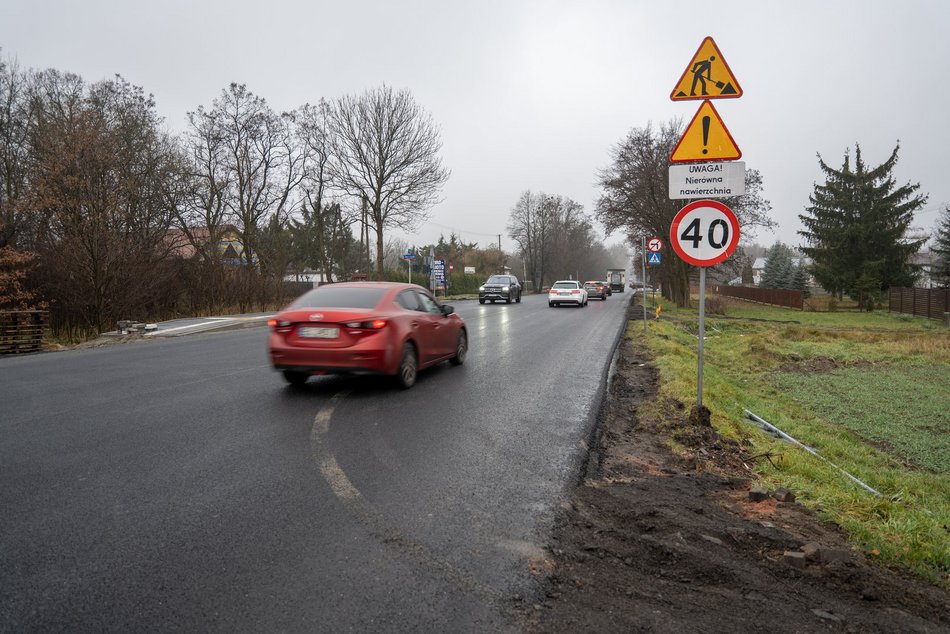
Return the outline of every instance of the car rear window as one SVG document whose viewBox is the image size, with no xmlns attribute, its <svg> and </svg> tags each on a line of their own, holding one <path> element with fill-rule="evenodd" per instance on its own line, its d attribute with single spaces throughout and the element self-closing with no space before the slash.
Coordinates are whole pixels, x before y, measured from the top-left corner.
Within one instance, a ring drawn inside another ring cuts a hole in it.
<svg viewBox="0 0 950 634">
<path fill-rule="evenodd" d="M 574 289 L 578 288 L 577 282 L 556 282 L 551 288 Z"/>
<path fill-rule="evenodd" d="M 307 292 L 292 303 L 291 308 L 374 308 L 386 292 L 385 288 L 377 288 L 339 287 L 332 285 L 325 285 Z"/>
</svg>

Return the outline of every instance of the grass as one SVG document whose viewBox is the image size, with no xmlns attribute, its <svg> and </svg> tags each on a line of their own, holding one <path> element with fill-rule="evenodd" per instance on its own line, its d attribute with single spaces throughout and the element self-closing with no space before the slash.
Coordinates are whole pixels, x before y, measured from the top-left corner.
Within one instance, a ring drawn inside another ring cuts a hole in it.
<svg viewBox="0 0 950 634">
<path fill-rule="evenodd" d="M 884 562 L 904 564 L 923 576 L 950 585 L 950 389 L 950 333 L 941 326 L 880 312 L 805 312 L 729 301 L 726 317 L 706 315 L 703 403 L 713 411 L 713 423 L 721 433 L 746 443 L 754 454 L 772 453 L 774 462 L 756 461 L 757 474 L 770 486 L 784 486 L 797 492 L 798 499 L 846 529 L 856 547 Z M 696 402 L 697 309 L 662 309 L 665 320 L 650 320 L 646 342 L 653 352 L 662 377 L 661 393 L 689 404 Z M 819 452 L 822 456 L 883 494 L 879 497 L 869 494 L 827 463 L 793 446 L 766 435 L 745 419 L 744 410 L 753 412 Z M 643 338 L 642 322 L 633 320 L 627 332 L 631 338 Z"/>
</svg>

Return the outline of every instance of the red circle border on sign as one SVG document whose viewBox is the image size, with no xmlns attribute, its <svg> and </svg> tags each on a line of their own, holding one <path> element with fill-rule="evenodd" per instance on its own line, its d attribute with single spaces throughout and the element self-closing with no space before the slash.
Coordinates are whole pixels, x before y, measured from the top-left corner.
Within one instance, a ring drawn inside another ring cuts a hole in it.
<svg viewBox="0 0 950 634">
<path fill-rule="evenodd" d="M 670 230 L 670 243 L 673 249 L 680 258 L 692 265 L 703 267 L 713 266 L 724 261 L 736 250 L 740 237 L 740 231 L 738 219 L 733 211 L 727 205 L 715 200 L 702 199 L 694 201 L 681 209 L 674 218 Z M 701 260 L 694 258 L 681 249 L 678 239 L 678 229 L 681 222 L 688 213 L 700 207 L 713 207 L 724 214 L 731 226 L 731 233 L 730 242 L 725 251 L 713 259 L 709 260 Z"/>
</svg>

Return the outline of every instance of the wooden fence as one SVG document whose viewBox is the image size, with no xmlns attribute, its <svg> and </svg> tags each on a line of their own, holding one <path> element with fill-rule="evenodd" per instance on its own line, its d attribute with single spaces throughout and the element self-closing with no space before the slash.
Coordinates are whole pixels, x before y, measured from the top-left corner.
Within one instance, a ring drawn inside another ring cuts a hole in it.
<svg viewBox="0 0 950 634">
<path fill-rule="evenodd" d="M 950 312 L 950 288 L 889 288 L 889 312 L 895 312 L 943 320 L 944 314 Z"/>
<path fill-rule="evenodd" d="M 711 292 L 723 296 L 733 297 L 749 301 L 804 310 L 804 295 L 802 291 L 786 289 L 772 289 L 753 287 L 718 285 L 711 285 Z"/>
<path fill-rule="evenodd" d="M 36 352 L 42 349 L 44 330 L 48 317 L 48 311 L 0 311 L 0 355 Z"/>
</svg>

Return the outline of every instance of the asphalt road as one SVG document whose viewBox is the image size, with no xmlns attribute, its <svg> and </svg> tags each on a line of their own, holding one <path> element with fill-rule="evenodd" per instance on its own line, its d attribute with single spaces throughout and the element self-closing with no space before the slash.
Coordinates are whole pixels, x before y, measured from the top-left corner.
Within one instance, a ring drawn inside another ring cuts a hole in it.
<svg viewBox="0 0 950 634">
<path fill-rule="evenodd" d="M 254 631 L 498 632 L 517 629 L 509 607 L 537 592 L 532 569 L 542 565 L 542 553 L 557 507 L 578 477 L 629 295 L 617 295 L 584 308 L 548 308 L 545 296 L 526 296 L 520 305 L 456 303 L 470 330 L 470 354 L 464 367 L 444 365 L 422 372 L 414 388 L 403 392 L 376 378 L 320 377 L 295 390 L 267 365 L 264 327 L 0 359 L 0 632 Z"/>
</svg>

